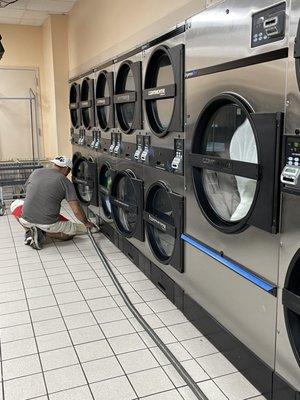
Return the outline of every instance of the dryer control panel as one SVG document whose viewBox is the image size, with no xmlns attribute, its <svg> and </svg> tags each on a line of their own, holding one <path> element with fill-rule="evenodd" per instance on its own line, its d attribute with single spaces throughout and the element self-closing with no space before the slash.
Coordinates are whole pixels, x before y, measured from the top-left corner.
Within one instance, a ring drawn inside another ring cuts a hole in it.
<svg viewBox="0 0 300 400">
<path fill-rule="evenodd" d="M 283 186 L 284 191 L 292 192 L 300 195 L 300 137 L 294 136 L 286 136 L 285 139 L 285 148 L 283 164 L 284 166 L 281 175 L 281 182 Z"/>
<path fill-rule="evenodd" d="M 285 36 L 286 14 L 286 2 L 281 3 L 263 10 L 256 13 L 252 16 L 252 28 L 251 43 L 251 47 L 256 47 L 267 44 L 272 43 L 276 41 L 282 40 Z"/>
</svg>

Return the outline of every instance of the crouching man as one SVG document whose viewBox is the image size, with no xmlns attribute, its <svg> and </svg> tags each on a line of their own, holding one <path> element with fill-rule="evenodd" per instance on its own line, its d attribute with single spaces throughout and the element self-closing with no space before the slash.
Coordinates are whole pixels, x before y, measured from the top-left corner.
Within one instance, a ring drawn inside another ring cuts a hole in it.
<svg viewBox="0 0 300 400">
<path fill-rule="evenodd" d="M 88 221 L 79 203 L 73 183 L 67 178 L 72 168 L 72 161 L 63 155 L 52 160 L 52 168 L 48 168 L 36 169 L 29 177 L 26 183 L 26 196 L 24 202 L 21 200 L 17 200 L 11 204 L 11 212 L 15 216 L 26 231 L 25 236 L 25 244 L 29 245 L 35 249 L 40 250 L 46 236 L 63 240 L 69 240 L 77 234 L 82 233 L 88 228 L 92 228 L 94 225 Z M 68 220 L 60 215 L 61 203 L 64 198 L 68 202 L 75 216 L 82 224 L 78 224 Z"/>
</svg>

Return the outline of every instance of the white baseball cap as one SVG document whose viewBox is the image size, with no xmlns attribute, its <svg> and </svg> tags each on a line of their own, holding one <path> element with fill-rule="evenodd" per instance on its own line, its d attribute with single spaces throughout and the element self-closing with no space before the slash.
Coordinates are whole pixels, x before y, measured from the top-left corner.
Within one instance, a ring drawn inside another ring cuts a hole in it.
<svg viewBox="0 0 300 400">
<path fill-rule="evenodd" d="M 51 160 L 51 162 L 60 167 L 67 167 L 71 169 L 72 169 L 72 160 L 68 158 L 65 156 L 58 156 Z"/>
</svg>

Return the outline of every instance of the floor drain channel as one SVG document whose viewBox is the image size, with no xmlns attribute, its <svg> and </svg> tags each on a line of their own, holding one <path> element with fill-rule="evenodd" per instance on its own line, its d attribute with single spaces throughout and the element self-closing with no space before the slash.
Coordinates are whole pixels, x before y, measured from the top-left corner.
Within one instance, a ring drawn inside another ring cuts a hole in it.
<svg viewBox="0 0 300 400">
<path fill-rule="evenodd" d="M 108 273 L 114 284 L 124 301 L 127 306 L 138 321 L 167 358 L 195 395 L 199 400 L 209 400 L 186 370 L 173 354 L 163 342 L 155 332 L 144 319 L 132 303 L 112 270 L 106 257 L 101 249 L 97 243 L 90 230 L 89 229 L 88 235 L 99 257 L 103 263 Z"/>
</svg>

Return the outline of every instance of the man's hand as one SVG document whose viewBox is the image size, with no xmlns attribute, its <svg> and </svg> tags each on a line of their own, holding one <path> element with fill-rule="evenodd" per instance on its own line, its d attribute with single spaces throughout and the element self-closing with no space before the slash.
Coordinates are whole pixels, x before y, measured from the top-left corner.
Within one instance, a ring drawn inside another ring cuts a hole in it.
<svg viewBox="0 0 300 400">
<path fill-rule="evenodd" d="M 91 229 L 95 227 L 95 226 L 92 222 L 88 221 L 85 223 L 86 228 Z"/>
<path fill-rule="evenodd" d="M 86 217 L 84 212 L 79 202 L 77 201 L 70 201 L 69 204 L 76 218 L 87 227 L 88 227 L 87 225 L 89 222 Z"/>
</svg>

